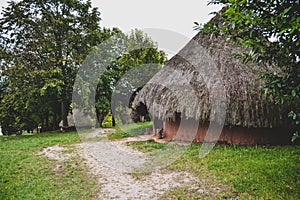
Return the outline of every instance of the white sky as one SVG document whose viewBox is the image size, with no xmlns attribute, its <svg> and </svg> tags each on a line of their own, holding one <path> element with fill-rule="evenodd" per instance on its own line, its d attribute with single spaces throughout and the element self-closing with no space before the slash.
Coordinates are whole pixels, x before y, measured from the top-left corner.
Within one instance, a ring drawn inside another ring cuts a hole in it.
<svg viewBox="0 0 300 200">
<path fill-rule="evenodd" d="M 193 30 L 194 22 L 205 23 L 213 16 L 208 14 L 213 11 L 217 11 L 221 8 L 218 6 L 207 6 L 208 0 L 186 0 L 184 1 L 180 0 L 176 1 L 172 0 L 103 0 L 92 0 L 93 6 L 98 7 L 101 14 L 102 21 L 101 22 L 101 26 L 108 27 L 117 27 L 126 32 L 127 32 L 135 28 L 142 29 L 147 28 L 166 29 L 185 36 L 185 43 L 197 33 Z M 0 0 L 0 6 L 2 11 L 2 6 L 6 6 L 6 0 Z M 178 48 L 180 48 L 185 44 L 181 42 Z M 160 42 L 158 42 L 159 46 Z"/>
<path fill-rule="evenodd" d="M 186 1 L 178 0 L 177 1 L 171 0 L 99 0 L 93 0 L 93 5 L 99 7 L 103 21 L 102 24 L 107 27 L 111 27 L 115 26 L 121 28 L 122 30 L 127 31 L 133 28 L 163 28 L 178 32 L 191 38 L 195 35 L 193 28 L 195 21 L 203 23 L 208 21 L 212 16 L 208 14 L 214 11 L 218 11 L 220 7 L 214 6 L 207 6 L 207 0 L 190 0 Z"/>
</svg>

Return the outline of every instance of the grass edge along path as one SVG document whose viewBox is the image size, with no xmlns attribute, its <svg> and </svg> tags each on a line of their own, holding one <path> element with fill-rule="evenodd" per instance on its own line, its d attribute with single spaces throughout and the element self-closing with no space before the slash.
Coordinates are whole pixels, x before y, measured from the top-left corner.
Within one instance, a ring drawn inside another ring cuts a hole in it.
<svg viewBox="0 0 300 200">
<path fill-rule="evenodd" d="M 221 183 L 230 189 L 230 193 L 222 193 L 218 196 L 213 197 L 217 199 L 222 199 L 238 197 L 240 199 L 300 199 L 300 146 L 264 147 L 251 147 L 239 146 L 217 145 L 209 155 L 203 159 L 198 157 L 199 145 L 193 144 L 188 149 L 180 158 L 168 167 L 169 170 L 187 171 L 200 178 L 205 178 L 208 185 L 212 187 L 219 187 L 215 184 Z M 48 147 L 58 145 L 67 147 L 80 142 L 80 140 L 77 133 L 63 133 L 54 132 L 28 136 L 30 135 L 18 136 L 0 137 L 0 150 L 1 154 L 0 165 L 0 199 L 96 199 L 98 190 L 95 178 L 86 174 L 86 170 L 81 159 L 73 157 L 66 162 L 60 163 L 42 156 L 38 156 L 37 153 Z M 187 188 L 173 188 L 165 193 L 162 199 L 197 199 L 197 194 Z M 137 141 L 127 143 L 141 151 L 146 152 L 150 152 L 156 149 L 163 148 L 164 144 L 158 143 L 154 141 Z M 61 167 L 58 171 L 52 170 L 58 163 Z"/>
<path fill-rule="evenodd" d="M 87 175 L 83 160 L 77 157 L 73 157 L 63 162 L 49 159 L 43 156 L 37 154 L 45 148 L 56 145 L 67 146 L 81 142 L 76 132 L 64 133 L 52 132 L 35 135 L 11 136 L 0 137 L 0 152 L 1 157 L 0 162 L 0 199 L 95 199 L 99 190 L 96 183 L 96 179 Z"/>
<path fill-rule="evenodd" d="M 228 196 L 228 192 L 215 198 L 225 199 L 238 196 L 239 199 L 300 199 L 300 146 L 276 146 L 272 147 L 254 146 L 239 146 L 217 145 L 209 155 L 201 160 L 199 156 L 199 144 L 193 144 L 188 149 L 181 157 L 168 167 L 172 170 L 187 171 L 200 178 L 206 177 L 208 184 L 217 187 L 218 183 L 224 184 L 230 188 L 232 196 Z M 157 143 L 153 141 L 135 141 L 131 142 L 127 142 L 127 144 L 143 152 L 150 152 L 156 149 L 161 149 L 166 144 Z M 167 192 L 165 198 L 167 199 L 171 197 L 177 199 L 193 199 L 193 196 L 187 192 L 187 188 L 178 188 Z"/>
<path fill-rule="evenodd" d="M 125 124 L 119 127 L 117 125 L 116 130 L 116 132 L 109 134 L 108 135 L 108 139 L 111 140 L 117 140 L 129 137 L 137 136 L 138 135 L 142 135 L 145 133 L 145 129 L 148 128 L 150 128 L 152 126 L 152 122 L 141 122 L 137 123 Z"/>
</svg>

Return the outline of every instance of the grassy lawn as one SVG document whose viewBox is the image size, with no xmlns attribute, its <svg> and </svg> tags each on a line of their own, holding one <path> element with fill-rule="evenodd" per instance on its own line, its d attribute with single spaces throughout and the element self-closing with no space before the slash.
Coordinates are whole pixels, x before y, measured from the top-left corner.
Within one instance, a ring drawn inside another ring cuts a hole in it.
<svg viewBox="0 0 300 200">
<path fill-rule="evenodd" d="M 108 135 L 109 140 L 116 140 L 128 137 L 136 136 L 137 135 L 141 135 L 145 133 L 145 128 L 151 127 L 152 126 L 152 122 L 140 122 L 138 123 L 126 124 L 121 127 L 116 127 L 116 132 Z"/>
<path fill-rule="evenodd" d="M 47 157 L 36 155 L 44 148 L 58 144 L 64 146 L 80 142 L 78 134 L 74 132 L 70 133 L 64 133 L 53 132 L 49 133 L 44 133 L 36 135 L 13 136 L 5 137 L 7 136 L 0 137 L 0 153 L 1 157 L 0 162 L 0 199 L 91 199 L 96 197 L 97 191 L 95 180 L 90 177 L 88 177 L 84 168 L 83 161 L 78 158 L 70 158 L 66 163 L 60 163 L 62 167 L 58 172 L 53 170 L 53 167 L 58 164 L 58 161 L 48 159 Z"/>
<path fill-rule="evenodd" d="M 241 199 L 300 199 L 300 146 L 270 147 L 251 147 L 237 146 L 217 145 L 209 155 L 203 159 L 199 159 L 199 149 L 200 145 L 194 145 L 190 146 L 180 158 L 168 167 L 170 170 L 187 171 L 202 179 L 206 179 L 206 184 L 212 187 L 218 187 L 220 183 L 228 189 L 229 193 L 222 193 L 216 198 L 223 199 L 237 196 Z M 73 157 L 63 163 L 59 163 L 63 166 L 59 171 L 54 171 L 53 168 L 59 162 L 36 154 L 47 147 L 56 145 L 65 146 L 72 150 L 71 145 L 81 142 L 77 133 L 64 133 L 53 132 L 34 135 L 0 137 L 0 150 L 1 154 L 0 165 L 0 199 L 96 199 L 99 189 L 94 178 L 86 174 L 86 170 L 82 159 L 78 157 Z M 197 191 L 192 191 L 190 188 L 179 187 L 168 190 L 161 199 L 199 199 L 197 195 Z M 164 148 L 166 144 L 157 143 L 152 139 L 147 141 L 142 141 L 128 142 L 128 144 L 141 151 L 148 152 Z M 146 127 L 146 124 L 142 124 L 139 128 Z"/>
<path fill-rule="evenodd" d="M 200 178 L 207 177 L 209 183 L 212 187 L 215 184 L 221 183 L 229 187 L 233 195 L 243 199 L 300 199 L 300 146 L 272 147 L 251 147 L 237 146 L 217 145 L 209 155 L 203 159 L 199 159 L 199 149 L 200 145 L 195 144 L 190 147 L 181 158 L 167 168 L 174 170 L 185 170 L 190 172 Z M 128 145 L 132 146 L 137 149 L 144 152 L 149 152 L 154 150 L 163 148 L 165 144 L 157 143 L 151 140 L 149 141 L 128 142 Z M 176 188 L 169 191 L 164 195 L 166 199 L 170 198 L 179 199 L 193 199 L 197 197 L 190 193 L 186 188 Z M 219 198 L 227 198 L 229 194 L 225 194 Z"/>
</svg>

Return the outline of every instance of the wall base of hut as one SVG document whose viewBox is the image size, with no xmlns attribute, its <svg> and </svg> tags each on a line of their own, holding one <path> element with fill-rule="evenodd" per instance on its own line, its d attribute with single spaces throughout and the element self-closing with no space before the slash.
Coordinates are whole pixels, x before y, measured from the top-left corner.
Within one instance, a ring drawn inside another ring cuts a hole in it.
<svg viewBox="0 0 300 200">
<path fill-rule="evenodd" d="M 285 129 L 279 128 L 269 129 L 271 128 L 257 128 L 227 127 L 223 127 L 220 137 L 216 129 L 210 127 L 210 133 L 211 134 L 207 135 L 209 123 L 196 125 L 194 120 L 188 120 L 183 123 L 171 121 L 164 121 L 164 134 L 167 140 L 172 140 L 188 142 L 201 143 L 205 141 L 208 142 L 212 142 L 225 143 L 235 145 L 285 145 L 292 144 L 291 140 L 293 131 Z"/>
</svg>

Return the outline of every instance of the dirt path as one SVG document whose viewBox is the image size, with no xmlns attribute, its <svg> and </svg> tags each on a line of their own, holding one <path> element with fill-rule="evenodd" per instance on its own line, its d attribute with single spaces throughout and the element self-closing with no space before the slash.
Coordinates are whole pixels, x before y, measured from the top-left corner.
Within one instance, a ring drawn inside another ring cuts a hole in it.
<svg viewBox="0 0 300 200">
<path fill-rule="evenodd" d="M 204 185 L 203 180 L 200 180 L 191 174 L 186 172 L 176 172 L 158 168 L 149 173 L 145 173 L 133 174 L 134 170 L 141 167 L 145 163 L 149 162 L 149 158 L 147 154 L 138 151 L 124 144 L 125 142 L 135 140 L 147 140 L 149 136 L 141 136 L 139 137 L 126 139 L 121 141 L 110 141 L 86 142 L 76 145 L 76 149 L 72 154 L 77 154 L 86 160 L 86 163 L 89 171 L 88 173 L 96 177 L 100 188 L 99 199 L 157 199 L 170 189 L 176 187 L 186 187 L 195 190 L 201 194 L 205 194 L 205 188 L 201 187 Z M 65 154 L 66 147 L 55 146 L 47 148 L 40 153 L 52 159 L 60 160 L 67 159 L 70 155 L 70 153 Z"/>
</svg>

